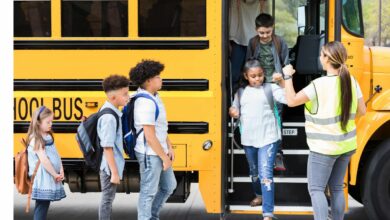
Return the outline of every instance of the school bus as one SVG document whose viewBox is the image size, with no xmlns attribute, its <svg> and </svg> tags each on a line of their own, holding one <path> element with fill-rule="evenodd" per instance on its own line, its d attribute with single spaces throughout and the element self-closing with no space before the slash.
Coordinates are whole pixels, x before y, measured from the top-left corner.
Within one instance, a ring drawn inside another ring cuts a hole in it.
<svg viewBox="0 0 390 220">
<path fill-rule="evenodd" d="M 174 146 L 176 159 L 173 165 L 178 184 L 170 202 L 185 202 L 190 193 L 190 184 L 197 181 L 207 212 L 220 214 L 221 219 L 228 213 L 261 213 L 261 207 L 250 207 L 248 203 L 252 198 L 250 183 L 244 152 L 233 141 L 237 135 L 233 128 L 235 122 L 226 114 L 232 98 L 231 80 L 229 72 L 228 43 L 229 1 L 213 0 L 111 0 L 107 1 L 95 0 L 14 0 L 14 153 L 22 148 L 18 141 L 26 134 L 32 111 L 43 104 L 53 110 L 55 120 L 53 127 L 57 147 L 63 161 L 67 182 L 71 191 L 84 193 L 100 191 L 98 175 L 85 167 L 82 156 L 75 139 L 75 132 L 81 118 L 96 112 L 105 100 L 100 81 L 110 74 L 128 75 L 129 69 L 143 58 L 160 60 L 166 67 L 162 74 L 163 86 L 160 94 L 166 106 L 169 123 L 169 134 Z M 297 72 L 293 79 L 297 91 L 323 73 L 318 64 L 319 48 L 327 41 L 340 40 L 348 50 L 348 68 L 360 84 L 367 107 L 367 115 L 356 119 L 358 148 L 351 161 L 345 180 L 345 198 L 349 194 L 364 204 L 370 219 L 390 219 L 390 189 L 390 63 L 390 48 L 364 47 L 364 33 L 361 2 L 357 0 L 327 0 L 295 1 L 267 0 L 264 10 L 276 17 L 276 32 L 286 39 L 291 49 L 290 58 Z M 312 209 L 307 189 L 306 166 L 309 150 L 305 139 L 303 107 L 290 108 L 284 108 L 283 136 L 283 146 L 287 171 L 275 173 L 275 214 L 280 215 L 312 214 Z M 127 159 L 125 173 L 117 192 L 139 192 L 139 179 L 137 162 Z M 131 93 L 137 88 L 131 85 Z"/>
</svg>

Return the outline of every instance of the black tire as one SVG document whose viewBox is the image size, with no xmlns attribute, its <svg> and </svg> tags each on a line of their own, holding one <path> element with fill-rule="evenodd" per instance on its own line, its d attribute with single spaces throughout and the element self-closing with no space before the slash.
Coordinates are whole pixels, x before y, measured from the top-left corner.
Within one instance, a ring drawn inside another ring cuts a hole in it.
<svg viewBox="0 0 390 220">
<path fill-rule="evenodd" d="M 353 198 L 357 201 L 362 204 L 361 189 L 360 184 L 357 183 L 356 185 L 349 185 L 348 190 L 349 193 L 352 197 Z"/>
<path fill-rule="evenodd" d="M 371 220 L 379 220 L 390 219 L 390 153 L 390 139 L 387 139 L 380 144 L 377 149 L 373 152 L 368 161 L 367 165 L 364 170 L 363 177 L 363 183 L 362 198 L 365 209 L 368 215 Z"/>
</svg>

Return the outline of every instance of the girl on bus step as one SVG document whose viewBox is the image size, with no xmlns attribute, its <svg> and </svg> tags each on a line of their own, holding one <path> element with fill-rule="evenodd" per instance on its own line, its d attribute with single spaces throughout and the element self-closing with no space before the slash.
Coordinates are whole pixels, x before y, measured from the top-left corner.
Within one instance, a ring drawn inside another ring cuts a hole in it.
<svg viewBox="0 0 390 220">
<path fill-rule="evenodd" d="M 232 107 L 230 107 L 229 112 L 230 116 L 234 118 L 240 118 L 241 143 L 244 147 L 245 153 L 247 159 L 254 192 L 256 196 L 254 200 L 260 200 L 262 194 L 262 207 L 264 220 L 271 220 L 274 216 L 274 190 L 273 171 L 275 158 L 281 138 L 281 134 L 277 120 L 275 116 L 276 109 L 273 100 L 282 103 L 286 103 L 284 89 L 275 84 L 265 83 L 264 71 L 257 59 L 251 59 L 246 62 L 243 68 L 243 73 L 240 87 L 235 95 Z M 282 76 L 279 72 L 272 75 L 273 81 L 280 81 Z M 283 82 L 281 81 L 281 85 L 283 88 Z"/>
<path fill-rule="evenodd" d="M 36 173 L 32 188 L 32 197 L 35 201 L 34 220 L 46 220 L 48 211 L 51 201 L 57 201 L 66 197 L 62 182 L 64 179 L 64 172 L 61 159 L 56 149 L 54 142 L 53 134 L 51 130 L 53 118 L 53 112 L 44 106 L 41 106 L 33 112 L 32 119 L 29 127 L 26 141 L 28 145 L 28 154 L 29 176 L 31 177 L 37 167 Z"/>
</svg>

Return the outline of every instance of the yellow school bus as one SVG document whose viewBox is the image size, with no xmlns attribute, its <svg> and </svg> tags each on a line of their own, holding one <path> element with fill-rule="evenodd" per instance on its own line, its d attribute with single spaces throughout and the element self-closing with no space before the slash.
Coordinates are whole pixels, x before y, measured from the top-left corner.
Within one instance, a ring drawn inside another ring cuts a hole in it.
<svg viewBox="0 0 390 220">
<path fill-rule="evenodd" d="M 231 103 L 232 94 L 228 52 L 229 1 L 213 0 L 106 0 L 14 0 L 14 153 L 22 148 L 19 141 L 26 134 L 32 111 L 43 104 L 53 110 L 55 121 L 53 125 L 57 149 L 61 155 L 66 175 L 66 181 L 71 191 L 84 193 L 100 191 L 98 175 L 86 168 L 75 138 L 75 132 L 81 118 L 98 111 L 106 99 L 100 81 L 110 74 L 121 74 L 127 76 L 130 68 L 143 59 L 153 59 L 164 63 L 166 67 L 162 74 L 163 84 L 160 94 L 166 106 L 170 137 L 177 157 L 173 165 L 179 186 L 169 200 L 173 202 L 185 202 L 190 193 L 190 184 L 197 181 L 207 212 L 220 214 L 223 219 L 227 213 L 261 213 L 261 207 L 250 207 L 249 202 L 252 198 L 251 185 L 244 152 L 234 141 L 238 134 L 233 129 L 234 121 L 228 117 L 227 110 Z M 364 33 L 361 0 L 298 0 L 294 1 L 266 0 L 262 9 L 276 18 L 276 33 L 284 37 L 290 48 L 290 59 L 297 71 L 293 81 L 297 89 L 302 88 L 315 78 L 323 75 L 318 59 L 320 47 L 326 42 L 336 40 L 342 41 L 348 51 L 348 67 L 359 83 L 368 106 L 366 115 L 357 119 L 358 150 L 352 159 L 345 180 L 345 197 L 349 193 L 364 204 L 371 219 L 390 219 L 390 174 L 390 49 L 364 46 Z M 287 171 L 275 173 L 275 213 L 288 215 L 311 214 L 312 210 L 307 188 L 306 166 L 309 150 L 305 139 L 303 107 L 290 108 L 284 108 L 283 134 L 283 146 Z M 137 162 L 127 159 L 125 173 L 117 192 L 139 192 L 139 179 Z M 137 88 L 131 85 L 131 93 Z"/>
</svg>

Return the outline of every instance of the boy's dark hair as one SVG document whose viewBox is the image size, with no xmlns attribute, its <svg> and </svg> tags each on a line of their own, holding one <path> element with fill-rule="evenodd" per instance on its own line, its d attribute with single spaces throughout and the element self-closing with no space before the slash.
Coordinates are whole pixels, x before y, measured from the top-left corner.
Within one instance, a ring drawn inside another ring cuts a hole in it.
<svg viewBox="0 0 390 220">
<path fill-rule="evenodd" d="M 104 79 L 102 83 L 103 89 L 106 93 L 110 91 L 121 89 L 127 87 L 129 87 L 129 79 L 124 76 L 118 75 L 110 75 Z"/>
<path fill-rule="evenodd" d="M 164 65 L 161 63 L 157 61 L 149 60 L 142 60 L 142 61 L 138 63 L 135 67 L 131 68 L 129 75 L 130 80 L 137 86 L 142 86 L 142 85 L 145 81 L 158 75 L 164 70 Z"/>
<path fill-rule="evenodd" d="M 255 20 L 256 29 L 260 27 L 267 27 L 265 28 L 272 27 L 274 24 L 274 19 L 270 14 L 262 13 L 258 15 Z"/>
</svg>

